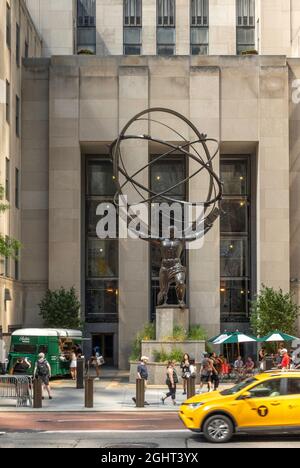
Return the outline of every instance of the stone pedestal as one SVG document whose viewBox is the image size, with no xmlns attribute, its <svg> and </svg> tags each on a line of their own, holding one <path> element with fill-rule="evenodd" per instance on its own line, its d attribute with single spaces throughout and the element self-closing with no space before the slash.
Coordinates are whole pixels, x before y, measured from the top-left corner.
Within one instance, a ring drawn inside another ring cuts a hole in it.
<svg viewBox="0 0 300 468">
<path fill-rule="evenodd" d="M 174 307 L 158 307 L 156 310 L 156 341 L 163 341 L 169 339 L 173 336 L 173 331 L 176 326 L 180 326 L 189 331 L 189 308 L 181 309 L 183 308 L 172 306 Z"/>
<path fill-rule="evenodd" d="M 166 363 L 155 362 L 155 354 L 163 352 L 169 354 L 176 350 L 182 356 L 187 353 L 194 358 L 198 367 L 201 360 L 202 354 L 205 350 L 205 341 L 172 341 L 174 329 L 177 326 L 183 327 L 188 334 L 189 328 L 189 308 L 182 309 L 179 307 L 173 306 L 156 308 L 156 340 L 146 341 L 142 341 L 142 347 L 141 354 L 149 358 L 148 368 L 149 374 L 149 384 L 161 385 L 165 385 L 166 375 Z M 137 363 L 131 361 L 130 383 L 135 383 L 137 372 Z M 181 382 L 181 371 L 178 362 L 177 373 Z"/>
</svg>

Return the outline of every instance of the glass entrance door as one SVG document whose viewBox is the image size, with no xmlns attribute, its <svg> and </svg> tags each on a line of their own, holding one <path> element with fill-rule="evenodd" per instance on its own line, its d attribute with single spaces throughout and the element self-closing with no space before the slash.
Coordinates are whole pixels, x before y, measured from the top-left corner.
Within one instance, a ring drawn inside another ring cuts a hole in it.
<svg viewBox="0 0 300 468">
<path fill-rule="evenodd" d="M 93 351 L 95 347 L 99 347 L 101 353 L 104 358 L 105 362 L 105 365 L 109 366 L 113 366 L 115 365 L 114 360 L 114 335 L 112 334 L 101 334 L 97 335 L 93 335 L 92 339 L 92 343 L 93 349 Z"/>
</svg>

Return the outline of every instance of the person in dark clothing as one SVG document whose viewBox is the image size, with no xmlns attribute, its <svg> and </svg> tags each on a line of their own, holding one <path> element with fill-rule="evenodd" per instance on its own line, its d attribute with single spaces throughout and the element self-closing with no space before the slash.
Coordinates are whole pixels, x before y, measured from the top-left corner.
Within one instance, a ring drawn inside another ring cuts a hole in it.
<svg viewBox="0 0 300 468">
<path fill-rule="evenodd" d="M 186 353 L 183 357 L 180 367 L 182 371 L 183 387 L 183 395 L 186 395 L 187 393 L 187 380 L 190 376 L 190 356 L 187 354 Z"/>
<path fill-rule="evenodd" d="M 145 392 L 146 392 L 149 375 L 147 367 L 147 364 L 149 360 L 149 358 L 145 356 L 142 356 L 137 368 L 137 379 L 144 380 L 145 386 Z M 147 406 L 149 406 L 149 404 L 145 399 L 144 404 Z M 132 399 L 135 404 L 136 404 L 136 398 L 133 397 Z"/>
<path fill-rule="evenodd" d="M 22 358 L 18 359 L 16 363 L 13 368 L 13 375 L 27 375 L 28 370 L 31 369 L 31 364 L 27 358 L 25 357 L 26 358 Z"/>
<path fill-rule="evenodd" d="M 167 375 L 166 384 L 168 387 L 169 391 L 161 400 L 164 405 L 166 399 L 170 397 L 171 397 L 174 406 L 176 406 L 176 390 L 178 382 L 178 377 L 175 368 L 176 363 L 173 361 L 169 361 L 167 368 Z"/>
<path fill-rule="evenodd" d="M 211 361 L 212 359 L 213 365 L 213 370 L 211 376 L 211 381 L 214 385 L 214 391 L 217 391 L 219 387 L 220 383 L 220 375 L 222 372 L 222 360 L 219 358 L 218 357 L 216 353 L 212 353 L 210 356 Z"/>
</svg>

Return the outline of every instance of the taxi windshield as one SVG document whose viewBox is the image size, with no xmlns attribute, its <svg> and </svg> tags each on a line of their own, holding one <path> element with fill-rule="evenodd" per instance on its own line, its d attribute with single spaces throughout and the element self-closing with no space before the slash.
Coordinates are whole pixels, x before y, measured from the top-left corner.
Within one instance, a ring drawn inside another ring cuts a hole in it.
<svg viewBox="0 0 300 468">
<path fill-rule="evenodd" d="M 229 389 L 220 392 L 222 396 L 225 396 L 234 395 L 238 393 L 244 389 L 248 386 L 254 383 L 258 382 L 259 381 L 255 378 L 249 378 L 244 381 L 240 383 Z"/>
</svg>

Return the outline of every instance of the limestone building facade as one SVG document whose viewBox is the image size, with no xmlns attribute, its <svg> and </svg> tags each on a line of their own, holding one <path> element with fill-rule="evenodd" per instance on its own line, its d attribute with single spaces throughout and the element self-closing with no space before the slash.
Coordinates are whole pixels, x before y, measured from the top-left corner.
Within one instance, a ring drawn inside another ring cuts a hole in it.
<svg viewBox="0 0 300 468">
<path fill-rule="evenodd" d="M 0 216 L 4 224 L 7 216 L 17 220 L 3 233 L 19 237 L 23 245 L 20 257 L 20 281 L 14 283 L 4 274 L 2 290 L 9 290 L 13 300 L 8 302 L 9 312 L 2 309 L 2 332 L 6 334 L 16 326 L 39 326 L 38 304 L 46 289 L 75 286 L 81 301 L 86 337 L 91 338 L 87 353 L 96 345 L 100 345 L 108 363 L 126 369 L 134 335 L 155 316 L 155 298 L 157 293 L 159 256 L 146 242 L 120 239 L 101 240 L 96 237 L 97 209 L 99 202 L 112 202 L 115 189 L 108 149 L 126 122 L 138 112 L 149 107 L 165 107 L 179 111 L 191 120 L 201 131 L 220 141 L 220 153 L 215 164 L 224 183 L 223 215 L 206 238 L 203 249 L 188 252 L 185 259 L 189 273 L 187 299 L 193 324 L 201 324 L 211 336 L 225 329 L 249 330 L 249 302 L 263 284 L 286 291 L 293 290 L 300 304 L 299 194 L 300 190 L 299 165 L 299 97 L 300 61 L 299 57 L 300 1 L 204 0 L 148 0 L 128 2 L 119 0 L 48 0 L 25 0 L 36 26 L 37 50 L 23 60 L 22 77 L 20 71 L 21 129 L 18 153 L 21 163 L 21 208 Z M 142 181 L 158 190 L 193 171 L 193 167 L 176 154 L 143 174 Z M 126 157 L 129 170 L 133 172 L 160 152 L 162 148 L 143 142 L 126 145 Z M 193 180 L 174 196 L 197 201 L 202 196 L 206 183 Z M 5 187 L 4 159 L 8 150 L 0 146 L 2 183 Z M 168 140 L 167 132 L 150 126 L 157 137 Z M 136 132 L 146 134 L 150 128 L 140 122 Z M 183 125 L 178 131 L 189 141 L 190 136 Z M 1 29 L 3 38 L 5 26 L 2 18 Z M 8 126 L 2 120 L 1 131 Z M 164 123 L 174 125 L 172 118 Z"/>
</svg>

